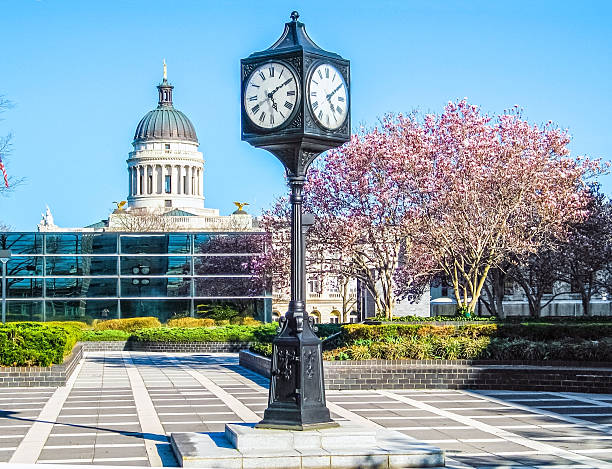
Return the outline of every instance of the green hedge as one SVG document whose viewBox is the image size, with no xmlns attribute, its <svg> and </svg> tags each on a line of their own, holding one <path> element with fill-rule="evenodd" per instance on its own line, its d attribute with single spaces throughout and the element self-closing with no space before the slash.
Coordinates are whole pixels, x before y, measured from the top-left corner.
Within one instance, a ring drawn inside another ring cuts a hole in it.
<svg viewBox="0 0 612 469">
<path fill-rule="evenodd" d="M 58 364 L 62 363 L 64 358 L 73 349 L 81 330 L 74 326 L 68 326 L 50 325 L 38 323 L 23 323 L 10 323 L 0 327 L 0 366 L 49 366 L 54 363 Z"/>
<path fill-rule="evenodd" d="M 271 357 L 272 355 L 272 344 L 270 343 L 261 343 L 257 342 L 259 343 L 255 343 L 250 346 L 250 350 L 255 353 L 259 354 L 266 357 Z"/>
<path fill-rule="evenodd" d="M 120 330 L 114 330 L 110 329 L 108 330 L 104 330 L 96 331 L 92 330 L 82 331 L 82 332 L 79 338 L 80 341 L 124 341 L 128 340 L 131 334 L 128 332 Z"/>
<path fill-rule="evenodd" d="M 474 339 L 463 337 L 431 337 L 403 337 L 395 340 L 374 342 L 362 340 L 351 345 L 322 352 L 325 360 L 409 359 L 445 359 L 449 360 L 464 359 L 539 361 L 553 360 L 560 361 L 612 362 L 612 339 L 609 338 L 597 341 L 588 340 L 532 341 L 524 339 L 511 339 L 482 337 Z"/>
<path fill-rule="evenodd" d="M 129 332 L 133 332 L 141 329 L 161 327 L 161 324 L 158 318 L 154 317 L 136 317 L 134 318 L 128 318 L 114 319 L 102 321 L 94 321 L 93 326 L 94 330 L 119 330 Z"/>
<path fill-rule="evenodd" d="M 161 328 L 143 329 L 132 333 L 130 339 L 136 341 L 167 342 L 249 342 L 257 340 L 258 337 L 265 337 L 276 331 L 276 324 L 273 323 L 260 326 L 249 326 L 231 325 L 214 328 L 205 328 L 201 327 L 191 328 Z"/>
<path fill-rule="evenodd" d="M 394 322 L 451 322 L 449 321 L 458 322 L 467 321 L 490 322 L 494 322 L 498 320 L 496 316 L 482 317 L 476 316 L 468 318 L 460 316 L 402 316 L 398 317 L 392 317 L 391 321 Z M 385 322 L 390 321 L 384 316 L 377 316 L 370 318 L 367 320 L 381 321 Z"/>
<path fill-rule="evenodd" d="M 427 336 L 442 337 L 456 337 L 475 338 L 484 337 L 512 339 L 523 339 L 535 341 L 547 341 L 562 340 L 570 338 L 578 339 L 597 340 L 612 337 L 612 324 L 564 324 L 527 323 L 523 324 L 485 324 L 451 325 L 438 326 L 427 324 L 396 324 L 374 325 L 353 324 L 342 326 L 345 345 L 350 345 L 357 340 L 372 340 L 376 341 L 399 337 L 423 337 Z"/>
</svg>

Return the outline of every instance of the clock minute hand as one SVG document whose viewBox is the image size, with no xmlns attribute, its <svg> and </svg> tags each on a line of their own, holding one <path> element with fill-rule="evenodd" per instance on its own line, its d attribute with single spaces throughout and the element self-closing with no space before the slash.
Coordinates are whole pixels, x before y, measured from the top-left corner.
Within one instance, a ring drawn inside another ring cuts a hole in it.
<svg viewBox="0 0 612 469">
<path fill-rule="evenodd" d="M 288 79 L 280 85 L 279 85 L 270 93 L 267 95 L 271 98 L 278 90 L 292 81 L 290 77 L 289 79 Z"/>
<path fill-rule="evenodd" d="M 327 100 L 329 101 L 333 96 L 342 86 L 342 84 L 339 84 L 331 93 L 326 96 Z"/>
</svg>

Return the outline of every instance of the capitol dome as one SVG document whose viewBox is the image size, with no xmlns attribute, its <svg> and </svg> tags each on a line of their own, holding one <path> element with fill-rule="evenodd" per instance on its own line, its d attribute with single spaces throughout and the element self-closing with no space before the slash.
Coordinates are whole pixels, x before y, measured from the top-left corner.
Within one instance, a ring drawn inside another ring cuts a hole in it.
<svg viewBox="0 0 612 469">
<path fill-rule="evenodd" d="M 134 137 L 134 143 L 139 142 L 155 140 L 178 140 L 198 143 L 196 133 L 193 125 L 187 116 L 180 111 L 174 108 L 172 101 L 172 91 L 174 87 L 164 78 L 161 84 L 157 86 L 159 93 L 159 100 L 157 108 L 147 113 L 140 121 L 136 129 Z"/>
</svg>

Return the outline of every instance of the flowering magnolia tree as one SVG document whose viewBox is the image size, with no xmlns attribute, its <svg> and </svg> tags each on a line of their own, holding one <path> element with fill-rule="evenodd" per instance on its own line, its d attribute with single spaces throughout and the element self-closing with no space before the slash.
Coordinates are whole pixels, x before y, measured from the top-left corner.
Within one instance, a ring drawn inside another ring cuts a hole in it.
<svg viewBox="0 0 612 469">
<path fill-rule="evenodd" d="M 426 115 L 422 124 L 413 117 L 400 117 L 386 124 L 389 134 L 408 148 L 418 148 L 420 152 L 409 157 L 396 174 L 405 193 L 418 192 L 416 216 L 420 219 L 421 233 L 419 241 L 434 257 L 444 275 L 451 280 L 458 306 L 471 314 L 474 310 L 490 269 L 501 266 L 504 260 L 534 252 L 550 237 L 564 238 L 569 223 L 578 221 L 586 217 L 589 193 L 586 181 L 601 171 L 599 161 L 569 157 L 569 135 L 550 124 L 541 127 L 533 126 L 521 118 L 518 108 L 497 118 L 483 114 L 479 108 L 462 101 L 447 104 L 442 115 Z M 415 166 L 419 171 L 411 171 Z"/>
<path fill-rule="evenodd" d="M 415 204 L 414 194 L 405 190 L 403 178 L 398 177 L 401 170 L 406 168 L 410 155 L 420 152 L 419 140 L 399 142 L 383 128 L 354 138 L 340 149 L 326 153 L 309 172 L 305 189 L 307 208 L 316 216 L 315 237 L 323 250 L 335 254 L 336 262 L 330 265 L 330 269 L 344 276 L 357 278 L 373 297 L 378 314 L 391 318 L 397 298 L 416 297 L 421 292 L 434 268 L 433 257 L 413 240 L 421 229 L 421 221 L 416 215 L 420 210 Z M 421 168 L 412 166 L 411 171 L 416 172 Z"/>
<path fill-rule="evenodd" d="M 602 171 L 599 161 L 569 157 L 569 135 L 550 123 L 542 127 L 532 126 L 523 119 L 518 109 L 496 118 L 483 114 L 479 108 L 464 100 L 447 104 L 441 115 L 428 115 L 421 119 L 416 115 L 384 118 L 381 127 L 366 134 L 353 137 L 349 143 L 322 156 L 308 174 L 305 190 L 306 208 L 317 216 L 312 238 L 335 262 L 325 264 L 329 272 L 335 269 L 361 280 L 376 302 L 377 313 L 390 317 L 397 298 L 416 297 L 433 274 L 449 279 L 459 307 L 469 313 L 473 313 L 489 271 L 494 268 L 502 268 L 505 261 L 533 254 L 550 238 L 564 239 L 569 225 L 585 219 L 590 198 L 587 181 Z"/>
<path fill-rule="evenodd" d="M 588 206 L 589 215 L 586 219 L 578 223 L 571 224 L 568 237 L 558 243 L 555 270 L 556 280 L 563 282 L 570 287 L 570 291 L 580 294 L 581 301 L 584 315 L 591 315 L 591 300 L 594 294 L 609 291 L 610 283 L 608 274 L 612 263 L 612 203 L 601 193 L 594 191 Z"/>
</svg>

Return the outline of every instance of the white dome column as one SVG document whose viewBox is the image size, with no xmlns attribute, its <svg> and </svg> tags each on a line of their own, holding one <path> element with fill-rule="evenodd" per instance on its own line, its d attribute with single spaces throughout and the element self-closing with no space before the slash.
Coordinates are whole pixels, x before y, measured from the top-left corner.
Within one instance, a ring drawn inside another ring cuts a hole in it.
<svg viewBox="0 0 612 469">
<path fill-rule="evenodd" d="M 139 164 L 136 168 L 137 182 L 137 195 L 142 195 L 142 169 L 140 165 Z"/>
<path fill-rule="evenodd" d="M 156 165 L 152 164 L 150 165 L 151 177 L 151 188 L 150 192 L 151 196 L 156 194 L 156 189 L 157 177 L 156 173 L 155 168 Z"/>
<path fill-rule="evenodd" d="M 189 167 L 187 164 L 185 167 L 184 165 L 184 171 L 185 175 L 183 179 L 184 190 L 184 194 L 187 195 L 191 195 L 191 193 L 189 181 L 190 174 Z"/>
</svg>

